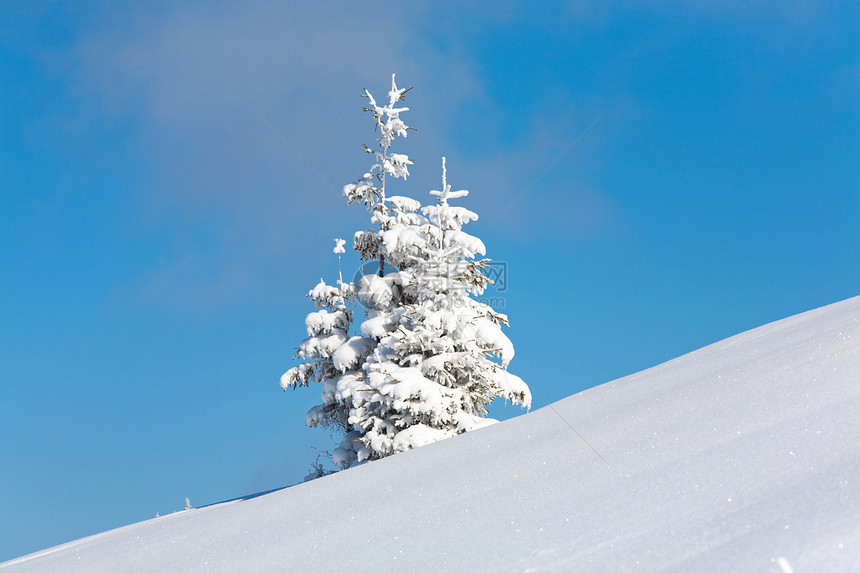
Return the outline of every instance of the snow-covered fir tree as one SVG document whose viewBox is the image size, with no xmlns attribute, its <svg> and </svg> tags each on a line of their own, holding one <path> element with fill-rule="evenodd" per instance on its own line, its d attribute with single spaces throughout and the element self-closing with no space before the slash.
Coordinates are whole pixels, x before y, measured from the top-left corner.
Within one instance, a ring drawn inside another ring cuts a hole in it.
<svg viewBox="0 0 860 573">
<path fill-rule="evenodd" d="M 400 254 L 404 249 L 397 242 L 398 232 L 425 221 L 417 212 L 421 203 L 405 197 L 386 197 L 386 181 L 388 176 L 405 179 L 412 163 L 406 155 L 391 152 L 392 143 L 397 136 L 406 136 L 409 127 L 399 118 L 408 108 L 397 106 L 409 89 L 398 89 L 393 75 L 387 104 L 380 106 L 368 90 L 363 91 L 371 106 L 363 108 L 373 114 L 376 129 L 380 134 L 377 150 L 364 145 L 364 150 L 375 158 L 369 171 L 355 182 L 344 187 L 344 193 L 350 203 L 357 201 L 364 203 L 371 213 L 371 222 L 377 228 L 356 232 L 353 246 L 363 260 L 379 260 L 379 272 L 362 277 L 359 283 L 360 292 L 353 283 L 344 283 L 340 271 L 340 255 L 344 252 L 343 243 L 337 240 L 334 251 L 339 257 L 339 281 L 337 287 L 326 285 L 323 279 L 308 295 L 321 310 L 308 315 L 306 322 L 308 337 L 300 345 L 294 357 L 306 361 L 287 371 L 281 378 L 282 388 L 306 386 L 311 382 L 322 383 L 322 403 L 309 411 L 306 420 L 307 426 L 341 430 L 344 435 L 341 446 L 332 452 L 332 463 L 341 468 L 349 467 L 360 458 L 365 459 L 359 433 L 349 420 L 352 409 L 350 392 L 343 392 L 365 377 L 353 368 L 360 365 L 375 343 L 373 339 L 361 336 L 348 337 L 352 316 L 348 304 L 357 296 L 370 314 L 388 308 L 401 299 L 402 282 L 396 272 L 383 277 L 387 254 L 389 264 L 404 266 L 410 264 Z"/>
<path fill-rule="evenodd" d="M 380 133 L 377 150 L 364 145 L 365 152 L 373 156 L 375 160 L 370 170 L 355 182 L 345 186 L 343 191 L 349 202 L 362 201 L 372 213 L 371 221 L 378 229 L 357 232 L 354 238 L 354 246 L 363 260 L 379 259 L 379 276 L 383 277 L 385 262 L 394 267 L 401 267 L 409 264 L 409 260 L 397 259 L 398 245 L 392 245 L 391 241 L 396 239 L 404 226 L 421 224 L 423 220 L 415 213 L 420 206 L 418 202 L 405 197 L 388 197 L 386 193 L 387 177 L 406 179 L 409 174 L 408 166 L 414 164 L 406 154 L 391 153 L 392 143 L 397 136 L 406 137 L 409 128 L 400 117 L 401 113 L 408 111 L 408 107 L 396 107 L 411 88 L 399 89 L 393 74 L 387 104 L 381 107 L 366 88 L 363 97 L 367 97 L 370 107 L 363 108 L 373 115 L 376 130 Z"/>
<path fill-rule="evenodd" d="M 334 251 L 338 256 L 339 278 L 336 286 L 328 285 L 322 279 L 307 295 L 319 310 L 309 313 L 305 320 L 307 336 L 300 344 L 294 357 L 305 361 L 289 370 L 280 378 L 283 389 L 307 386 L 311 383 L 321 383 L 323 387 L 323 403 L 314 407 L 307 413 L 306 424 L 310 427 L 318 426 L 338 430 L 350 436 L 351 427 L 348 422 L 351 406 L 346 400 L 336 399 L 337 381 L 345 375 L 342 359 L 346 352 L 354 352 L 358 355 L 370 350 L 362 348 L 370 343 L 358 337 L 350 339 L 349 330 L 353 320 L 353 312 L 348 306 L 355 296 L 354 284 L 343 282 L 340 270 L 340 254 L 344 253 L 343 240 L 337 239 Z"/>
<path fill-rule="evenodd" d="M 487 425 L 487 405 L 498 396 L 529 408 L 531 397 L 526 383 L 506 370 L 514 353 L 512 345 L 501 329 L 508 318 L 475 299 L 491 281 L 480 271 L 488 265 L 483 242 L 461 230 L 464 224 L 477 219 L 477 214 L 448 202 L 468 195 L 466 190 L 451 192 L 443 159 L 442 191 L 431 191 L 437 204 L 424 207 L 412 198 L 386 195 L 386 177 L 406 179 L 412 161 L 405 155 L 390 152 L 393 140 L 410 130 L 399 116 L 409 108 L 396 107 L 409 89 L 398 89 L 393 75 L 387 105 L 379 106 L 368 90 L 364 90 L 379 133 L 378 149 L 364 148 L 375 160 L 369 172 L 343 189 L 349 202 L 361 201 L 368 207 L 375 228 L 354 233 L 354 248 L 363 260 L 379 262 L 379 271 L 361 276 L 358 285 L 343 282 L 340 268 L 337 288 L 321 283 L 308 295 L 320 309 L 306 318 L 308 337 L 301 344 L 295 356 L 306 361 L 286 372 L 280 381 L 284 388 L 306 386 L 311 382 L 322 383 L 322 403 L 308 411 L 307 425 L 339 428 L 344 433 L 340 446 L 332 452 L 332 463 L 341 468 L 396 453 Z M 356 299 L 367 312 L 356 336 L 348 336 L 353 317 L 347 304 Z M 343 253 L 343 242 L 337 239 L 335 253 Z M 397 270 L 385 273 L 386 265 Z"/>
<path fill-rule="evenodd" d="M 488 403 L 499 397 L 529 408 L 531 397 L 527 385 L 518 377 L 508 372 L 507 367 L 514 354 L 513 346 L 500 327 L 508 324 L 507 317 L 473 297 L 482 294 L 489 280 L 481 271 L 491 260 L 475 258 L 486 254 L 483 242 L 461 230 L 464 224 L 477 219 L 477 215 L 465 208 L 449 205 L 449 200 L 467 196 L 467 190 L 453 192 L 447 184 L 444 158 L 442 191 L 431 191 L 438 203 L 420 209 L 428 223 L 403 229 L 398 235 L 410 237 L 409 248 L 399 253 L 412 263 L 399 272 L 396 280 L 407 294 L 397 306 L 385 312 L 373 312 L 361 326 L 362 335 L 376 343 L 362 364 L 349 364 L 365 375 L 343 390 L 352 403 L 350 422 L 358 432 L 357 460 L 380 458 L 487 425 L 494 421 L 486 419 Z"/>
</svg>

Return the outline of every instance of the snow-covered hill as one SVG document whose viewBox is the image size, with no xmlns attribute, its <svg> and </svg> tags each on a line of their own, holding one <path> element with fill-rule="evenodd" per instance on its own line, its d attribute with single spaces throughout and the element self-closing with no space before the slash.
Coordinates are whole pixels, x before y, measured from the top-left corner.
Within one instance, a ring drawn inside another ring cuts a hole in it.
<svg viewBox="0 0 860 573">
<path fill-rule="evenodd" d="M 645 371 L 578 394 L 527 415 L 491 427 L 315 481 L 254 498 L 181 512 L 100 534 L 1 564 L 2 573 L 38 572 L 291 571 L 796 571 L 860 571 L 860 296 L 755 329 Z"/>
</svg>

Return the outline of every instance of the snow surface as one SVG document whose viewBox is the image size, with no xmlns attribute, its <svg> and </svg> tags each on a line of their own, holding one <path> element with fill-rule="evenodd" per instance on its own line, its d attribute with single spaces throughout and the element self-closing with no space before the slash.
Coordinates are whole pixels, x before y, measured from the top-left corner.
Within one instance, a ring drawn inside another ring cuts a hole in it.
<svg viewBox="0 0 860 573">
<path fill-rule="evenodd" d="M 588 390 L 516 419 L 310 482 L 256 497 L 181 512 L 96 535 L 1 564 L 2 573 L 37 572 L 288 571 L 774 571 L 860 571 L 860 301 L 858 297 L 755 329 L 634 375 Z"/>
</svg>

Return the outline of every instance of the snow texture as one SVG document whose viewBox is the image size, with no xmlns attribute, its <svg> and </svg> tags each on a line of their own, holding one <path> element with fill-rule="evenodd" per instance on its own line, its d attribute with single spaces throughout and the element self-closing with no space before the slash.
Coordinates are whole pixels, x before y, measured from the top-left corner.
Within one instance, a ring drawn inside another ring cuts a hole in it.
<svg viewBox="0 0 860 573">
<path fill-rule="evenodd" d="M 273 493 L 169 515 L 76 541 L 1 564 L 1 573 L 62 572 L 381 571 L 688 571 L 837 572 L 860 569 L 860 296 L 755 329 L 642 372 L 599 386 L 513 420 Z"/>
</svg>

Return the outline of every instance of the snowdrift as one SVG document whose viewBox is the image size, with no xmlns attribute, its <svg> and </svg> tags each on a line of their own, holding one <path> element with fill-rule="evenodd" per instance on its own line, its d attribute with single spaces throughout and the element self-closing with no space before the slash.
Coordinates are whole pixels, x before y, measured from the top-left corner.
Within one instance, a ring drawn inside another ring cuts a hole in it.
<svg viewBox="0 0 860 573">
<path fill-rule="evenodd" d="M 860 571 L 860 296 L 755 329 L 645 371 L 596 387 L 519 418 L 335 475 L 262 496 L 169 515 L 76 541 L 1 564 L 2 573 L 37 572 L 354 571 Z"/>
</svg>

